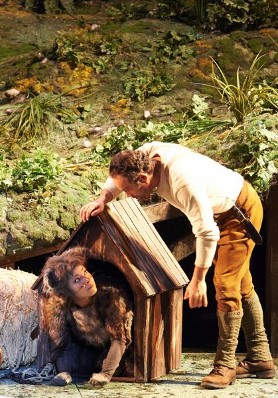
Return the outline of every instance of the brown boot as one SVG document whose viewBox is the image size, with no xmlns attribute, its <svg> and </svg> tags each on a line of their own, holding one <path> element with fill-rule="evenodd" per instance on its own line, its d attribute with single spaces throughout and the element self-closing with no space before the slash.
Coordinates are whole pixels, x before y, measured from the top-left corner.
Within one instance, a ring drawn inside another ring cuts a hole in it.
<svg viewBox="0 0 278 398">
<path fill-rule="evenodd" d="M 236 369 L 237 373 L 237 378 L 243 378 L 255 376 L 258 378 L 273 378 L 275 374 L 275 370 L 264 325 L 263 312 L 259 299 L 259 298 L 255 292 L 250 298 L 242 300 L 243 309 L 244 313 L 242 321 L 242 326 L 245 336 L 247 349 L 246 358 L 238 364 Z"/>
<path fill-rule="evenodd" d="M 214 368 L 208 376 L 204 377 L 201 383 L 201 387 L 212 389 L 225 388 L 236 381 L 236 366 L 235 353 L 238 341 L 238 337 L 242 316 L 242 310 L 232 312 L 227 312 L 217 311 L 219 334 L 217 349 L 214 361 Z"/>
<path fill-rule="evenodd" d="M 236 377 L 240 379 L 241 378 L 253 377 L 254 376 L 258 378 L 264 379 L 273 378 L 275 375 L 275 367 L 273 361 L 258 361 L 252 362 L 245 360 L 244 360 L 238 364 L 236 368 Z"/>
<path fill-rule="evenodd" d="M 201 383 L 201 386 L 207 389 L 219 389 L 228 387 L 230 385 L 235 383 L 236 379 L 236 370 L 223 366 L 219 365 L 215 365 L 215 366 L 212 370 L 208 376 L 204 377 Z"/>
</svg>

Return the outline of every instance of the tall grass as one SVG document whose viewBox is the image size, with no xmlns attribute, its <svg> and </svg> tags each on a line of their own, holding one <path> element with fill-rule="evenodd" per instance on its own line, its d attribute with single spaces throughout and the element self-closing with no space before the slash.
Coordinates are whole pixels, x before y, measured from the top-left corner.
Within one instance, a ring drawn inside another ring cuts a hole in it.
<svg viewBox="0 0 278 398">
<path fill-rule="evenodd" d="M 242 123 L 248 115 L 254 112 L 257 108 L 265 103 L 269 103 L 273 107 L 277 109 L 277 91 L 275 88 L 265 84 L 259 84 L 258 82 L 259 72 L 263 66 L 263 60 L 264 56 L 258 54 L 254 59 L 245 77 L 241 80 L 239 68 L 237 70 L 236 77 L 236 81 L 234 84 L 230 82 L 221 68 L 214 59 L 212 62 L 212 80 L 222 101 L 227 105 L 236 118 L 237 123 Z"/>
<path fill-rule="evenodd" d="M 58 112 L 62 110 L 62 106 L 61 97 L 53 94 L 48 94 L 44 93 L 33 97 L 25 103 L 19 106 L 12 114 L 7 117 L 2 117 L 0 121 L 0 126 L 2 126 L 4 130 L 9 131 L 9 138 L 11 142 L 30 142 L 37 138 L 45 138 L 48 136 L 49 128 L 54 120 Z"/>
</svg>

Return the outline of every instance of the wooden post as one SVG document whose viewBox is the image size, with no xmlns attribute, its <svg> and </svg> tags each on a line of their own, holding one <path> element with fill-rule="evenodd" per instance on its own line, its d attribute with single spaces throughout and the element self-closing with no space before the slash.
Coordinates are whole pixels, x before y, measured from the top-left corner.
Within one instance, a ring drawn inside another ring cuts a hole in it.
<svg viewBox="0 0 278 398">
<path fill-rule="evenodd" d="M 267 244 L 266 278 L 266 324 L 267 328 L 270 332 L 270 342 L 271 352 L 273 357 L 278 357 L 278 290 L 277 286 L 278 280 L 278 207 L 278 185 L 272 187 L 266 204 L 267 224 L 267 234 L 266 238 Z"/>
</svg>

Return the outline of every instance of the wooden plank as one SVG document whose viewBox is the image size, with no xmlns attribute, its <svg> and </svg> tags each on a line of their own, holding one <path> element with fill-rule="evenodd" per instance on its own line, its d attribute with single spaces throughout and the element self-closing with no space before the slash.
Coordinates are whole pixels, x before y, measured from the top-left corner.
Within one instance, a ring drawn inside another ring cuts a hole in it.
<svg viewBox="0 0 278 398">
<path fill-rule="evenodd" d="M 151 255 L 144 245 L 142 246 L 138 240 L 140 240 L 140 234 L 132 234 L 127 226 L 125 217 L 126 218 L 124 213 L 119 214 L 116 209 L 113 213 L 113 218 L 116 222 L 117 226 L 118 227 L 126 248 L 128 248 L 131 252 L 131 257 L 135 266 L 143 272 L 149 280 L 156 292 L 160 292 L 162 288 L 160 282 L 164 275 L 160 275 L 163 269 L 157 269 L 157 267 L 154 269 L 155 262 Z M 167 286 L 168 289 L 171 286 Z"/>
<path fill-rule="evenodd" d="M 159 255 L 160 260 L 165 267 L 172 266 L 177 268 L 178 273 L 182 270 L 176 260 L 169 250 L 165 243 L 152 224 L 139 204 L 136 200 L 129 200 L 128 204 L 132 213 L 136 217 L 134 218 L 140 222 L 139 230 L 139 234 L 142 233 L 141 227 L 143 230 L 146 244 L 156 257 Z M 184 276 L 183 270 L 181 275 Z"/>
<path fill-rule="evenodd" d="M 155 296 L 152 302 L 152 331 L 151 335 L 150 356 L 150 361 L 149 366 L 151 370 L 150 378 L 154 379 L 166 373 L 165 365 L 164 346 L 164 324 L 165 320 L 163 316 L 163 311 L 161 301 L 162 296 L 164 293 Z"/>
<path fill-rule="evenodd" d="M 113 376 L 111 379 L 112 382 L 122 382 L 133 383 L 137 381 L 134 377 L 125 377 L 117 376 Z"/>
<path fill-rule="evenodd" d="M 169 319 L 168 326 L 165 330 L 166 337 L 169 333 L 169 343 L 167 346 L 168 351 L 167 352 L 166 372 L 179 368 L 181 365 L 182 341 L 183 312 L 183 289 L 176 290 L 167 292 L 169 298 L 169 302 L 171 303 L 169 311 Z"/>
<path fill-rule="evenodd" d="M 267 239 L 266 243 L 267 247 L 266 272 L 266 310 L 265 314 L 267 331 L 269 329 L 270 339 L 270 344 L 272 356 L 277 359 L 278 355 L 278 291 L 277 287 L 278 277 L 278 246 L 277 242 L 278 236 L 278 185 L 272 187 L 267 202 L 266 210 L 267 220 Z"/>
<path fill-rule="evenodd" d="M 166 368 L 165 364 L 166 360 L 165 345 L 165 336 L 164 331 L 165 327 L 165 323 L 167 323 L 167 316 L 169 312 L 169 302 L 162 299 L 167 295 L 167 292 L 156 295 L 153 299 L 152 304 L 152 328 L 150 352 L 149 362 L 149 366 L 151 370 L 150 378 L 153 380 L 161 376 L 166 374 Z"/>
<path fill-rule="evenodd" d="M 149 359 L 150 351 L 151 323 L 152 323 L 151 314 L 151 305 L 153 298 L 146 298 L 141 295 L 135 294 L 134 299 L 134 337 L 133 341 L 134 347 L 134 376 L 137 382 L 146 382 L 150 380 L 150 372 L 151 372 Z"/>
<path fill-rule="evenodd" d="M 178 368 L 181 363 L 182 341 L 182 319 L 183 297 L 183 288 L 180 289 L 168 291 L 155 296 L 152 301 L 152 339 L 150 360 L 151 372 L 151 379 L 154 379 L 166 374 L 170 371 Z"/>
</svg>

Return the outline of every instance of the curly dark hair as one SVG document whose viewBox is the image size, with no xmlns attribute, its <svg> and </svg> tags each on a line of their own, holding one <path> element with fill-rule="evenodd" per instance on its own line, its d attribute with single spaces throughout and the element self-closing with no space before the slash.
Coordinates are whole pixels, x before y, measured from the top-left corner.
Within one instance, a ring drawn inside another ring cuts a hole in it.
<svg viewBox="0 0 278 398">
<path fill-rule="evenodd" d="M 139 150 L 125 150 L 120 152 L 112 157 L 109 169 L 109 173 L 111 177 L 118 175 L 125 177 L 131 182 L 135 182 L 139 173 L 144 172 L 149 174 L 153 173 L 155 163 L 150 157 Z"/>
<path fill-rule="evenodd" d="M 89 250 L 80 246 L 76 246 L 78 247 L 71 248 L 61 253 L 62 254 L 55 255 L 47 259 L 42 271 L 43 281 L 42 291 L 47 294 L 53 291 L 57 294 L 66 298 L 72 296 L 71 292 L 68 287 L 68 283 L 69 279 L 72 275 L 74 268 L 78 265 L 82 264 L 87 269 L 87 263 L 89 256 Z"/>
</svg>

